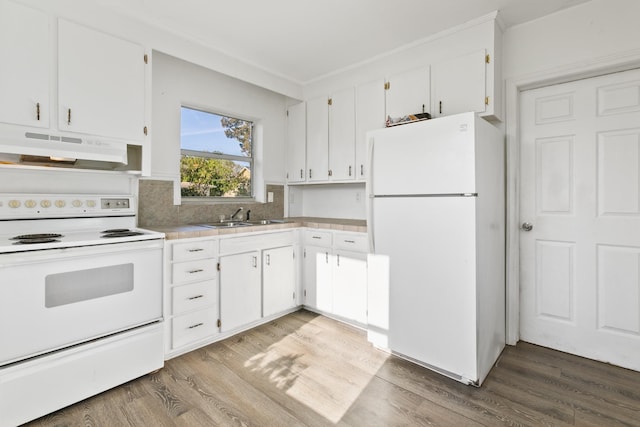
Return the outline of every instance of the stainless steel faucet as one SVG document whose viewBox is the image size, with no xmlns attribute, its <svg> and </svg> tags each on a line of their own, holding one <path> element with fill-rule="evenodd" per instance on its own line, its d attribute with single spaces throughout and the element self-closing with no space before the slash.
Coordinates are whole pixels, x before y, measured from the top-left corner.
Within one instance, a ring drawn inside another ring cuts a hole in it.
<svg viewBox="0 0 640 427">
<path fill-rule="evenodd" d="M 232 215 L 231 214 L 230 220 L 234 220 L 236 215 L 240 212 L 243 211 L 243 207 L 238 208 Z"/>
</svg>

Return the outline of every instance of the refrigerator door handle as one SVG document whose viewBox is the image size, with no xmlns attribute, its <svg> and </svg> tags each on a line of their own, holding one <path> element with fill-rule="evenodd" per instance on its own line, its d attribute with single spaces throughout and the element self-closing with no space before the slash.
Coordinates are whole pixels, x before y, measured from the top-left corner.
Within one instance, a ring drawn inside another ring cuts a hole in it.
<svg viewBox="0 0 640 427">
<path fill-rule="evenodd" d="M 367 146 L 368 150 L 367 157 L 367 177 L 365 182 L 366 188 L 366 193 L 368 194 L 367 201 L 367 218 L 366 216 L 367 224 L 367 230 L 369 245 L 369 253 L 375 253 L 375 245 L 373 229 L 374 229 L 374 217 L 373 206 L 374 200 L 373 177 L 372 170 L 373 172 L 374 142 L 373 138 L 367 137 Z"/>
</svg>

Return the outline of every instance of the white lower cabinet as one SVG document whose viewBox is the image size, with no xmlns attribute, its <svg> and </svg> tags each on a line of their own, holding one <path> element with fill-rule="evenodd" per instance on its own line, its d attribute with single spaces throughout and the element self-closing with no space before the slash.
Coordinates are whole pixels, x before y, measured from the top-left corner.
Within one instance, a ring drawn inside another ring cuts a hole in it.
<svg viewBox="0 0 640 427">
<path fill-rule="evenodd" d="M 263 316 L 269 316 L 278 313 L 296 306 L 296 279 L 295 254 L 293 245 L 284 247 L 276 248 L 263 251 L 262 263 L 263 269 Z"/>
<path fill-rule="evenodd" d="M 258 322 L 262 318 L 272 316 L 297 306 L 297 270 L 295 256 L 295 248 L 297 244 L 297 231 L 290 231 L 247 235 L 220 239 L 220 312 L 221 332 L 230 332 Z"/>
<path fill-rule="evenodd" d="M 261 319 L 261 270 L 260 251 L 255 251 L 240 254 L 220 256 L 220 294 L 221 308 L 220 312 L 221 332 L 226 332 Z"/>
<path fill-rule="evenodd" d="M 363 233 L 336 232 L 320 230 L 304 230 L 303 266 L 304 276 L 304 305 L 329 315 L 334 315 L 349 321 L 354 321 L 361 324 L 366 324 L 367 320 L 367 236 Z"/>
<path fill-rule="evenodd" d="M 338 316 L 353 320 L 363 324 L 367 322 L 367 265 L 365 253 L 342 251 L 337 251 L 333 256 L 333 313 Z"/>
</svg>

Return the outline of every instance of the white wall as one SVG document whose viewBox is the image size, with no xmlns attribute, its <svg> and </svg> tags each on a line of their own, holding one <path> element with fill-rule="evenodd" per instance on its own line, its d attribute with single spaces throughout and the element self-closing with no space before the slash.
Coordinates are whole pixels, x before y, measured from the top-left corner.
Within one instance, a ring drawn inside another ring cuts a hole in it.
<svg viewBox="0 0 640 427">
<path fill-rule="evenodd" d="M 366 220 L 365 188 L 364 184 L 360 183 L 354 184 L 331 184 L 321 185 L 317 184 L 302 186 L 290 186 L 288 195 L 289 199 L 288 212 L 288 217 L 297 217 L 301 216 L 312 217 L 353 219 Z"/>
<path fill-rule="evenodd" d="M 256 198 L 261 202 L 264 198 L 264 182 L 273 183 L 284 183 L 285 151 L 286 97 L 248 83 L 162 53 L 154 51 L 152 59 L 153 69 L 151 149 L 152 155 L 152 178 L 165 178 L 179 180 L 180 126 L 180 107 L 183 105 L 254 121 L 256 129 L 254 143 L 254 170 Z"/>
<path fill-rule="evenodd" d="M 503 75 L 505 79 L 520 79 L 530 75 L 548 72 L 555 74 L 561 73 L 564 68 L 610 62 L 613 57 L 622 57 L 640 52 L 640 0 L 594 0 L 527 23 L 510 28 L 504 33 L 503 58 Z"/>
</svg>

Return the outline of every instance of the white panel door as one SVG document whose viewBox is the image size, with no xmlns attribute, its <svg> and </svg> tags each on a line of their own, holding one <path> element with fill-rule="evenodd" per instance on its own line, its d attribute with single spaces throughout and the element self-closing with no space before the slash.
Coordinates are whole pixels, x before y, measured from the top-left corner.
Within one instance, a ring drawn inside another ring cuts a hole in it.
<svg viewBox="0 0 640 427">
<path fill-rule="evenodd" d="M 59 129 L 128 140 L 143 140 L 145 88 L 145 76 L 144 49 L 139 45 L 60 19 L 58 26 L 58 65 Z"/>
<path fill-rule="evenodd" d="M 304 278 L 304 305 L 324 311 L 329 312 L 333 312 L 333 281 L 331 263 L 332 256 L 330 248 L 314 246 L 305 246 L 303 254 L 304 258 L 303 262 Z"/>
<path fill-rule="evenodd" d="M 331 104 L 329 108 L 329 154 L 330 180 L 350 180 L 355 178 L 355 95 L 353 87 L 334 93 L 331 98 Z"/>
<path fill-rule="evenodd" d="M 306 117 L 306 104 L 303 102 L 290 106 L 287 111 L 287 132 L 286 136 L 287 148 L 287 166 L 286 177 L 288 182 L 301 182 L 305 181 L 306 173 L 305 159 L 306 131 L 305 121 Z"/>
<path fill-rule="evenodd" d="M 366 254 L 347 251 L 336 251 L 333 258 L 333 313 L 339 316 L 365 324 L 367 321 L 367 269 Z"/>
<path fill-rule="evenodd" d="M 372 130 L 383 129 L 385 126 L 385 101 L 384 80 L 378 80 L 360 85 L 356 88 L 356 155 L 356 180 L 365 180 L 368 172 L 366 163 L 367 159 L 367 142 L 366 137 L 368 132 Z"/>
<path fill-rule="evenodd" d="M 398 74 L 389 77 L 387 81 L 387 89 L 385 93 L 386 112 L 386 116 L 396 119 L 410 114 L 414 114 L 424 112 L 429 112 L 430 108 L 430 67 L 411 70 Z"/>
<path fill-rule="evenodd" d="M 328 99 L 324 96 L 307 101 L 306 144 L 306 154 L 307 176 L 308 181 L 327 181 L 329 165 L 328 148 L 329 129 L 328 128 Z"/>
<path fill-rule="evenodd" d="M 268 316 L 288 309 L 294 307 L 295 303 L 295 275 L 294 252 L 293 246 L 285 246 L 287 247 L 276 248 L 263 251 L 263 316 Z"/>
<path fill-rule="evenodd" d="M 221 332 L 226 332 L 255 321 L 262 317 L 261 267 L 260 253 L 255 251 L 247 253 L 220 257 L 220 298 Z"/>
<path fill-rule="evenodd" d="M 521 230 L 521 256 L 520 333 L 523 340 L 640 371 L 640 165 L 640 69 L 522 92 L 521 102 L 521 222 L 532 224 L 532 231 Z"/>
<path fill-rule="evenodd" d="M 0 67 L 0 122 L 48 128 L 50 107 L 49 98 L 49 79 L 51 67 L 51 47 L 49 29 L 49 17 L 42 12 L 11 2 L 4 0 L 0 2 L 0 56 L 2 63 Z"/>
</svg>

